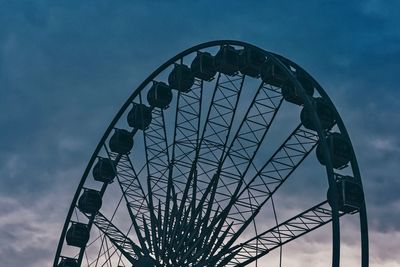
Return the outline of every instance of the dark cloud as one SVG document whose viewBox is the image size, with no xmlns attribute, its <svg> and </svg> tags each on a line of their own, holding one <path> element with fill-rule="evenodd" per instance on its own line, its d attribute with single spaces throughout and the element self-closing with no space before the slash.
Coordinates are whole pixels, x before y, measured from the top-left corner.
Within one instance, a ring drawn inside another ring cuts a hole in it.
<svg viewBox="0 0 400 267">
<path fill-rule="evenodd" d="M 314 1 L 306 2 L 281 1 L 279 5 L 259 1 L 251 3 L 203 1 L 187 4 L 182 1 L 168 2 L 121 1 L 117 4 L 105 1 L 89 2 L 69 1 L 62 4 L 51 1 L 0 1 L 0 123 L 2 130 L 0 134 L 0 191 L 1 197 L 0 216 L 0 258 L 7 258 L 6 265 L 42 266 L 51 258 L 68 206 L 85 165 L 108 123 L 129 94 L 146 76 L 165 60 L 192 45 L 212 39 L 239 39 L 287 56 L 306 68 L 324 86 L 341 113 L 351 135 L 364 179 L 371 230 L 374 264 L 384 266 L 385 262 L 393 263 L 396 259 L 385 253 L 386 248 L 383 240 L 387 232 L 400 232 L 398 211 L 400 203 L 398 178 L 400 157 L 400 118 L 398 114 L 400 94 L 397 79 L 399 73 L 400 47 L 400 25 L 396 11 L 400 9 L 399 1 Z M 282 207 L 296 209 L 299 203 L 307 204 L 310 200 L 305 192 L 296 197 L 282 198 Z M 325 185 L 314 179 L 309 191 L 318 192 Z M 298 182 L 281 193 L 291 193 L 296 186 L 305 187 L 304 183 Z M 304 251 L 321 246 L 322 242 L 309 245 Z M 29 236 L 35 236 L 30 245 L 25 243 Z M 37 248 L 35 242 L 44 244 Z M 397 247 L 394 240 L 391 246 Z"/>
</svg>

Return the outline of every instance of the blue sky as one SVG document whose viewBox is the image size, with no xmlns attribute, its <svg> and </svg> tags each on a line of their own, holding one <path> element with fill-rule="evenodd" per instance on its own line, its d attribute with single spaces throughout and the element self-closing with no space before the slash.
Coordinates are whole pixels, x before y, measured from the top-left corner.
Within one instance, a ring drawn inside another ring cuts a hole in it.
<svg viewBox="0 0 400 267">
<path fill-rule="evenodd" d="M 366 1 L 282 1 L 278 4 L 274 1 L 195 1 L 154 1 L 150 4 L 146 1 L 12 1 L 0 0 L 0 170 L 0 258 L 5 266 L 19 265 L 33 267 L 47 265 L 52 259 L 59 234 L 70 202 L 86 163 L 105 129 L 120 106 L 138 84 L 160 64 L 177 53 L 200 42 L 217 39 L 235 39 L 249 42 L 292 59 L 311 73 L 327 91 L 341 114 L 351 136 L 363 177 L 369 215 L 372 266 L 400 266 L 397 250 L 400 245 L 400 181 L 398 177 L 400 157 L 400 94 L 398 79 L 400 72 L 400 24 L 398 17 L 400 2 L 372 0 Z"/>
</svg>

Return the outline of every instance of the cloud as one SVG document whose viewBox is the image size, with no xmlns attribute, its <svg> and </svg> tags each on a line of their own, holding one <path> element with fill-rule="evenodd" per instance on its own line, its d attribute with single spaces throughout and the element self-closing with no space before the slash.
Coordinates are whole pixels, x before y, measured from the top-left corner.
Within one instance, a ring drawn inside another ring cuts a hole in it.
<svg viewBox="0 0 400 267">
<path fill-rule="evenodd" d="M 3 262 L 7 266 L 12 265 L 16 258 L 30 266 L 38 266 L 36 264 L 43 261 L 48 262 L 52 254 L 60 232 L 60 227 L 58 215 L 60 214 L 52 201 L 58 198 L 54 195 L 45 199 L 36 198 L 36 203 L 23 203 L 15 198 L 3 197 L 0 198 L 0 207 L 2 207 L 0 211 L 0 256 Z"/>
<path fill-rule="evenodd" d="M 400 7 L 398 1 L 369 0 L 364 2 L 350 1 L 296 3 L 284 1 L 279 5 L 262 2 L 247 4 L 224 1 L 216 3 L 209 1 L 188 4 L 156 2 L 152 3 L 124 1 L 119 5 L 99 1 L 96 5 L 74 1 L 64 4 L 41 1 L 8 2 L 0 4 L 0 93 L 0 124 L 2 128 L 0 150 L 0 256 L 6 266 L 21 265 L 33 267 L 49 265 L 71 199 L 85 165 L 108 123 L 129 94 L 147 75 L 168 58 L 192 45 L 213 39 L 241 39 L 287 56 L 306 68 L 326 89 L 342 115 L 352 138 L 363 176 L 371 231 L 371 266 L 400 266 L 393 248 L 397 248 L 400 221 L 395 211 L 399 209 L 400 200 L 396 189 L 400 187 L 398 176 L 400 119 L 398 109 L 400 105 L 397 75 L 400 56 L 400 27 L 396 12 Z M 325 196 L 325 184 L 305 169 L 297 177 L 309 175 L 307 180 L 294 180 L 293 185 L 283 189 L 280 199 L 281 219 L 288 217 L 309 204 L 319 196 Z M 329 241 L 317 235 L 299 241 L 287 252 L 292 256 L 284 261 L 293 266 L 301 266 L 300 262 L 312 262 L 317 266 L 318 258 L 327 258 L 330 254 Z M 345 243 L 349 262 L 355 261 L 356 249 Z M 349 233 L 357 233 L 356 222 L 351 221 Z M 321 236 L 328 237 L 323 230 Z"/>
<path fill-rule="evenodd" d="M 387 138 L 379 138 L 379 137 L 372 140 L 371 139 L 371 144 L 375 149 L 384 151 L 389 152 L 395 152 L 399 151 L 399 145 L 397 144 L 397 140 L 392 139 L 385 137 Z"/>
</svg>

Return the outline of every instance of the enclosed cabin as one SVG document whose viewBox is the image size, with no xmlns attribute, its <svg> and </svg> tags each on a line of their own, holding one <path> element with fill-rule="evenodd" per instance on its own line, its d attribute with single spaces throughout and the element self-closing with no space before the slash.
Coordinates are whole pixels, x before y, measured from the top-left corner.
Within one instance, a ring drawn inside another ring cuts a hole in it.
<svg viewBox="0 0 400 267">
<path fill-rule="evenodd" d="M 337 179 L 335 183 L 338 195 L 338 202 L 339 206 L 338 207 L 339 211 L 346 213 L 352 213 L 358 211 L 362 207 L 364 200 L 364 196 L 363 191 L 361 186 L 353 177 L 349 176 L 342 176 Z M 332 194 L 332 190 L 328 190 L 328 201 L 332 207 L 332 202 L 334 199 Z"/>
<path fill-rule="evenodd" d="M 93 176 L 95 180 L 101 182 L 108 183 L 112 182 L 112 181 L 116 175 L 115 170 L 114 163 L 111 159 L 99 157 L 97 162 L 93 168 Z"/>
<path fill-rule="evenodd" d="M 281 87 L 281 88 L 288 82 L 288 78 L 287 75 L 282 68 L 272 61 L 272 59 L 268 59 L 264 61 L 264 62 L 261 66 L 260 71 L 261 79 L 267 84 L 269 84 L 276 87 Z"/>
<path fill-rule="evenodd" d="M 215 65 L 214 58 L 210 53 L 206 52 L 198 52 L 191 64 L 191 73 L 192 73 L 194 77 L 207 81 L 209 81 L 213 79 L 217 71 Z"/>
<path fill-rule="evenodd" d="M 179 91 L 184 93 L 189 91 L 193 85 L 194 83 L 194 77 L 191 70 L 188 66 L 181 64 L 176 64 L 170 74 L 169 73 L 168 81 L 170 88 L 175 89 Z"/>
<path fill-rule="evenodd" d="M 327 101 L 320 97 L 312 99 L 312 104 L 315 111 L 320 122 L 321 126 L 323 130 L 330 130 L 335 124 L 335 114 L 333 109 Z M 310 107 L 304 106 L 300 114 L 301 121 L 305 128 L 310 129 L 316 131 L 317 127 L 313 116 L 313 112 Z"/>
<path fill-rule="evenodd" d="M 215 57 L 215 64 L 217 71 L 218 71 L 224 74 L 231 76 L 235 75 L 238 72 L 239 68 L 239 51 L 237 50 L 233 47 L 228 45 L 223 45 L 217 53 Z"/>
<path fill-rule="evenodd" d="M 126 154 L 130 152 L 133 147 L 133 138 L 132 134 L 128 131 L 124 129 L 115 129 L 115 131 L 111 138 L 110 137 L 109 146 L 110 150 L 113 152 L 121 154 Z"/>
<path fill-rule="evenodd" d="M 144 130 L 149 126 L 152 120 L 152 113 L 151 108 L 148 107 L 143 104 L 140 104 L 134 103 L 132 108 L 128 114 L 127 119 L 128 124 L 129 126 L 137 129 Z"/>
<path fill-rule="evenodd" d="M 250 76 L 254 78 L 255 78 L 259 77 L 262 64 L 264 63 L 266 59 L 264 54 L 259 50 L 254 48 L 246 47 L 241 51 L 240 50 L 239 59 L 239 70 L 242 74 Z"/>
<path fill-rule="evenodd" d="M 57 267 L 79 267 L 78 260 L 78 259 L 69 258 L 63 257 L 59 263 L 58 263 Z"/>
<path fill-rule="evenodd" d="M 331 133 L 326 139 L 328 146 L 328 153 L 331 157 L 333 168 L 340 169 L 346 167 L 350 160 L 351 160 L 352 154 L 350 145 L 346 138 L 342 134 L 338 133 Z M 321 142 L 319 142 L 316 149 L 316 153 L 318 161 L 323 165 L 327 165 L 328 160 L 325 156 L 325 152 Z"/>
<path fill-rule="evenodd" d="M 288 80 L 282 88 L 282 94 L 284 99 L 289 102 L 297 105 L 301 105 L 304 104 L 304 100 L 302 95 L 300 91 L 301 89 L 292 82 Z M 296 71 L 296 78 L 297 80 L 303 88 L 306 96 L 311 97 L 313 96 L 314 92 L 314 85 L 311 78 L 301 70 L 297 70 L 299 71 Z"/>
<path fill-rule="evenodd" d="M 76 222 L 72 222 L 72 224 L 68 230 L 67 229 L 66 237 L 66 241 L 69 246 L 73 246 L 82 248 L 85 247 L 89 239 L 89 232 L 88 228 L 86 224 Z"/>
<path fill-rule="evenodd" d="M 314 82 L 312 78 L 306 73 L 302 70 L 297 70 L 296 73 L 296 77 L 300 84 L 301 84 L 307 95 L 312 96 L 314 92 Z"/>
<path fill-rule="evenodd" d="M 84 189 L 84 191 L 80 197 L 78 201 L 78 207 L 81 212 L 91 214 L 96 214 L 100 209 L 102 205 L 102 199 L 100 193 L 98 191 L 90 189 Z"/>
<path fill-rule="evenodd" d="M 147 97 L 148 102 L 150 106 L 155 107 L 157 107 L 161 109 L 166 109 L 170 103 L 172 99 L 172 94 L 171 89 L 166 83 L 162 82 L 158 82 L 154 81 L 152 86 L 148 92 Z"/>
</svg>

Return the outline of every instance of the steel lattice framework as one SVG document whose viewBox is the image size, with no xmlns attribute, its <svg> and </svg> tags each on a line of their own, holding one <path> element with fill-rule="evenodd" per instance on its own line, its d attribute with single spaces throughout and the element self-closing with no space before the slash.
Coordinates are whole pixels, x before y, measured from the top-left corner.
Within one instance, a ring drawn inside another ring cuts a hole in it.
<svg viewBox="0 0 400 267">
<path fill-rule="evenodd" d="M 340 219 L 347 214 L 358 214 L 360 219 L 361 267 L 368 267 L 368 240 L 366 212 L 360 173 L 348 134 L 338 113 L 324 90 L 304 69 L 288 59 L 244 42 L 223 40 L 200 44 L 177 55 L 159 67 L 134 91 L 112 121 L 91 157 L 74 197 L 62 231 L 54 262 L 54 267 L 101 266 L 132 266 L 136 267 L 169 266 L 251 266 L 278 247 L 282 258 L 282 248 L 288 243 L 329 223 L 332 225 L 332 267 L 338 267 L 340 262 Z M 327 177 L 328 197 L 321 202 L 279 223 L 274 199 L 280 190 L 302 165 L 316 170 L 315 175 Z M 308 159 L 315 147 L 319 163 Z M 302 108 L 300 119 L 290 116 L 298 110 Z M 268 212 L 274 220 L 266 222 Z"/>
</svg>

